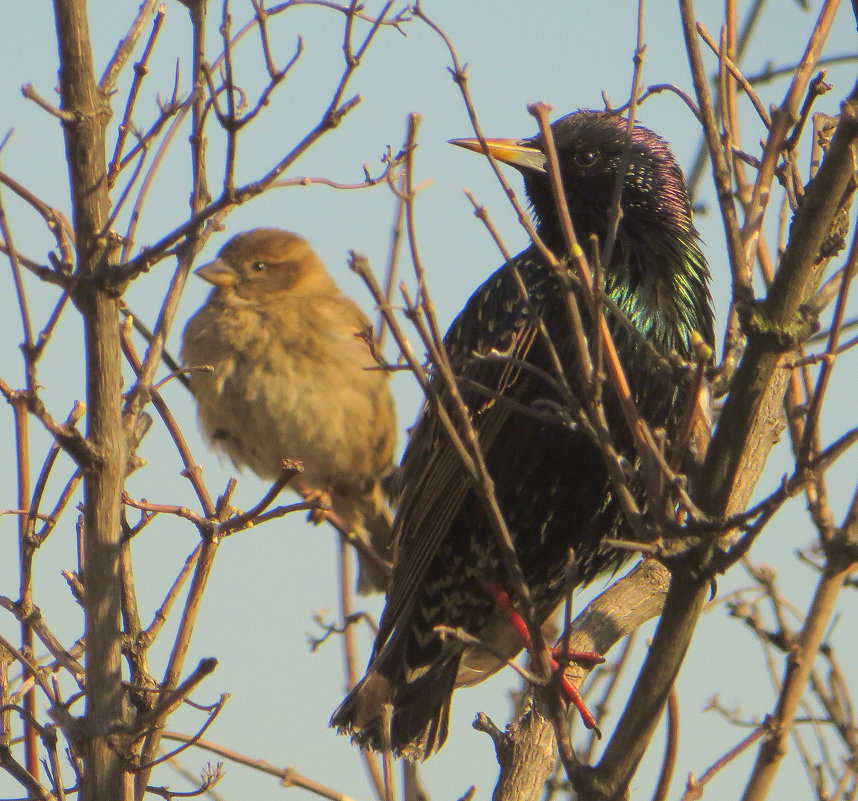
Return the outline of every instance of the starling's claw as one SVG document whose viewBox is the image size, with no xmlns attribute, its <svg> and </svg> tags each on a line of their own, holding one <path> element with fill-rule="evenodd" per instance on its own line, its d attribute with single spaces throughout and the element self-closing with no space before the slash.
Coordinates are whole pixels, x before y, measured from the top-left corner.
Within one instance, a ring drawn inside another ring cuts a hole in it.
<svg viewBox="0 0 858 801">
<path fill-rule="evenodd" d="M 595 719 L 578 691 L 565 676 L 561 674 L 560 681 L 560 686 L 563 699 L 567 705 L 574 705 L 578 712 L 585 727 L 590 730 L 594 731 L 598 739 L 602 738 L 601 731 L 597 724 Z M 553 670 L 559 670 L 559 665 L 552 658 L 551 665 Z"/>
<path fill-rule="evenodd" d="M 581 651 L 570 649 L 566 649 L 561 645 L 551 648 L 551 654 L 553 658 L 560 662 L 565 662 L 578 661 L 589 662 L 595 665 L 604 663 L 606 661 L 604 656 L 596 652 L 588 651 Z"/>
</svg>

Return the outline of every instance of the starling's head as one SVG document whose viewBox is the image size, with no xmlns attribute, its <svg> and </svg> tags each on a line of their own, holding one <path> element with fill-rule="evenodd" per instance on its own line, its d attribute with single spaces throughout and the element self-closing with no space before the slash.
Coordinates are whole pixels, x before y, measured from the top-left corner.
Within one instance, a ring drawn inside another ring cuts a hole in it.
<svg viewBox="0 0 858 801">
<path fill-rule="evenodd" d="M 693 223 L 683 174 L 665 141 L 647 128 L 635 124 L 629 137 L 628 120 L 609 112 L 578 111 L 551 124 L 566 199 L 578 239 L 586 251 L 592 234 L 605 244 L 618 171 L 625 165 L 620 204 L 622 211 L 611 262 L 604 265 L 607 291 L 647 336 L 684 328 L 680 348 L 689 352 L 688 333 L 695 329 L 710 344 L 713 337 L 707 282 L 709 274 Z M 517 168 L 522 173 L 540 237 L 559 255 L 566 250 L 547 170 L 544 138 L 539 135 L 523 140 L 491 139 L 486 142 L 493 157 Z M 481 153 L 482 149 L 478 140 L 453 140 L 453 143 Z M 675 325 L 664 325 L 662 317 Z"/>
<path fill-rule="evenodd" d="M 552 125 L 563 182 L 573 218 L 586 235 L 594 233 L 603 241 L 618 172 L 628 151 L 621 201 L 624 227 L 635 233 L 661 225 L 672 229 L 673 234 L 692 232 L 691 212 L 683 175 L 665 141 L 648 129 L 637 124 L 633 127 L 629 144 L 627 120 L 609 113 L 578 112 L 560 119 Z M 524 172 L 526 190 L 532 202 L 535 215 L 541 223 L 557 219 L 547 174 L 531 171 Z M 544 138 L 540 135 L 529 140 L 529 145 L 543 152 Z"/>
<path fill-rule="evenodd" d="M 681 232 L 694 237 L 690 206 L 682 173 L 664 140 L 644 126 L 634 125 L 629 143 L 627 119 L 608 112 L 578 111 L 557 120 L 551 126 L 570 212 L 580 240 L 594 234 L 603 240 L 606 233 L 617 174 L 628 152 L 621 202 L 623 227 L 630 233 L 652 232 L 653 225 L 671 228 L 674 236 Z M 539 135 L 528 139 L 516 140 L 486 140 L 494 157 L 519 169 L 522 173 L 539 232 L 552 247 L 557 247 L 562 240 L 548 175 L 543 136 Z M 456 144 L 480 152 L 478 140 L 452 140 Z"/>
<path fill-rule="evenodd" d="M 217 259 L 197 269 L 196 273 L 205 280 L 215 285 L 218 291 L 234 295 L 245 300 L 257 302 L 266 299 L 275 299 L 285 293 L 309 293 L 331 289 L 333 283 L 323 264 L 306 240 L 294 233 L 277 229 L 259 228 L 236 235 L 219 251 Z"/>
</svg>

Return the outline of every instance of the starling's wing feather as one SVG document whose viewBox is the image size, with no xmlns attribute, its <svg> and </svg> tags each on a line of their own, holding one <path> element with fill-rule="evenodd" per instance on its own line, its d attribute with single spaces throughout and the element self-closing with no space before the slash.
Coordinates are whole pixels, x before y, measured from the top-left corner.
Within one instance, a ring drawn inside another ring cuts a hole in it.
<svg viewBox="0 0 858 801">
<path fill-rule="evenodd" d="M 523 370 L 519 362 L 526 359 L 538 334 L 538 326 L 527 310 L 534 305 L 539 312 L 539 294 L 533 294 L 526 300 L 521 297 L 513 281 L 512 270 L 527 267 L 534 263 L 527 251 L 499 270 L 477 290 L 448 332 L 445 343 L 455 374 L 469 379 L 472 388 L 461 390 L 483 452 L 487 454 L 509 416 L 513 406 L 492 396 L 497 393 L 514 402 L 517 398 Z M 407 616 L 425 574 L 453 520 L 472 487 L 472 482 L 452 442 L 435 415 L 425 407 L 414 429 L 402 462 L 401 488 L 394 534 L 394 575 L 376 641 L 375 654 L 379 652 L 397 625 Z M 449 404 L 449 396 L 438 378 L 432 382 L 442 401 Z M 501 362 L 477 358 L 489 354 L 499 354 L 508 358 Z M 491 392 L 480 391 L 473 386 L 483 387 Z"/>
</svg>

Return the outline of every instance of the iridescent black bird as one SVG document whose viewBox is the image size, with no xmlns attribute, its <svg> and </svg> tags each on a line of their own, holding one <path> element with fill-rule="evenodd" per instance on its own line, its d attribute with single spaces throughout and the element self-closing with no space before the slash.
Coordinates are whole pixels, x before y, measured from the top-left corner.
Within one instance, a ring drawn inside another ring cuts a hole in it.
<svg viewBox="0 0 858 801">
<path fill-rule="evenodd" d="M 533 246 L 496 271 L 473 295 L 448 332 L 445 343 L 457 373 L 464 378 L 463 392 L 540 621 L 546 620 L 562 600 L 570 547 L 574 551 L 576 583 L 584 584 L 621 564 L 628 554 L 602 545 L 604 537 L 628 536 L 597 446 L 580 429 L 522 413 L 522 406 L 546 409 L 562 401 L 548 377 L 554 373 L 532 312 L 544 321 L 573 389 L 582 385 L 561 287 L 553 270 Z M 393 578 L 367 674 L 336 710 L 330 723 L 360 744 L 377 749 L 385 745 L 387 724 L 392 750 L 410 758 L 424 758 L 444 744 L 453 689 L 481 681 L 504 664 L 495 657 L 439 636 L 434 626 L 460 627 L 512 658 L 523 644 L 485 585 L 500 585 L 513 594 L 484 508 L 436 416 L 427 405 L 420 416 L 402 462 L 402 492 L 394 525 L 396 551 Z M 608 320 L 639 408 L 650 424 L 676 434 L 689 394 L 656 354 L 694 360 L 693 333 L 713 344 L 713 314 L 707 285 L 709 274 L 693 223 L 683 176 L 665 141 L 643 126 L 634 126 L 621 198 L 622 213 L 610 261 L 603 266 L 605 291 L 636 329 L 619 323 L 615 311 L 608 311 Z M 552 124 L 565 192 L 578 239 L 586 246 L 592 234 L 605 241 L 617 172 L 629 144 L 627 120 L 607 113 L 580 111 Z M 540 238 L 559 256 L 567 252 L 546 171 L 543 138 L 488 141 L 494 157 L 521 170 Z M 635 462 L 630 435 L 610 384 L 603 401 L 618 450 Z M 530 301 L 524 302 L 512 274 L 518 270 Z M 479 151 L 477 140 L 453 140 L 455 144 Z M 480 358 L 490 354 L 509 356 L 508 361 Z M 593 327 L 581 297 L 585 325 Z"/>
</svg>

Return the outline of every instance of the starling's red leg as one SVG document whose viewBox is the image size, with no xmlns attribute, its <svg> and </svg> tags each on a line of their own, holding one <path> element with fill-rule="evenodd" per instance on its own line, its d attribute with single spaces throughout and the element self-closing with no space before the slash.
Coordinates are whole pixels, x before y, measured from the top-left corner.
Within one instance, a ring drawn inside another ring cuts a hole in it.
<svg viewBox="0 0 858 801">
<path fill-rule="evenodd" d="M 508 595 L 501 585 L 495 582 L 483 581 L 482 584 L 490 596 L 505 615 L 516 630 L 519 636 L 528 650 L 532 650 L 532 643 L 529 631 L 526 623 L 514 607 Z"/>
<path fill-rule="evenodd" d="M 526 649 L 532 653 L 533 647 L 527 625 L 515 608 L 508 594 L 498 583 L 484 581 L 483 586 L 516 630 Z M 560 688 L 567 705 L 574 705 L 578 711 L 585 726 L 589 729 L 598 731 L 597 723 L 577 690 L 564 675 L 560 672 Z M 604 656 L 590 652 L 580 652 L 568 651 L 564 653 L 566 659 L 582 659 L 592 661 L 596 663 L 604 662 Z M 554 648 L 549 655 L 550 668 L 556 673 L 561 670 L 558 662 L 555 656 L 564 656 L 562 649 Z"/>
</svg>

